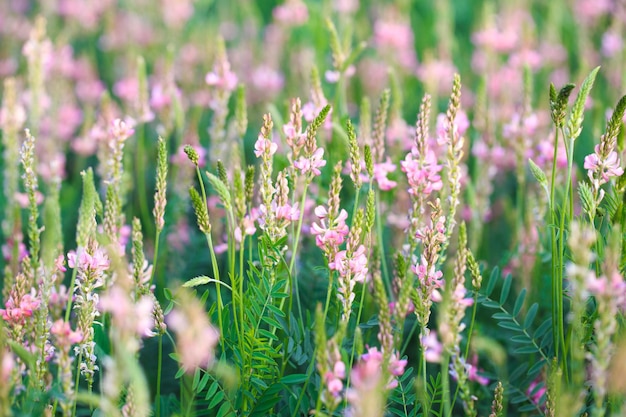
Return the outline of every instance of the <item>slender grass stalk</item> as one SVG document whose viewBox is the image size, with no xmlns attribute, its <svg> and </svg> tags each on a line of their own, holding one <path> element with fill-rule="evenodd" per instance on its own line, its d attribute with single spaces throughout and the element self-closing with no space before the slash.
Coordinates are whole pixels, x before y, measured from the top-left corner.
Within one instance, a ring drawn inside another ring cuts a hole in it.
<svg viewBox="0 0 626 417">
<path fill-rule="evenodd" d="M 209 233 L 204 233 L 209 248 L 214 276 L 216 280 L 221 282 L 219 270 L 211 234 Z M 216 285 L 216 290 L 218 305 L 218 323 L 220 331 L 220 334 L 224 334 L 223 320 L 222 318 L 223 302 L 221 294 L 221 285 Z M 208 206 L 205 188 L 201 173 L 197 164 L 196 167 L 196 171 L 200 186 L 203 200 L 202 201 L 208 214 Z M 224 350 L 224 338 L 220 336 L 220 344 L 223 354 Z"/>
<path fill-rule="evenodd" d="M 141 217 L 144 221 L 144 224 L 152 226 L 152 222 L 148 221 L 151 217 L 148 207 L 147 194 L 145 175 L 145 139 L 147 126 L 143 122 L 136 137 L 135 168 L 135 178 L 137 182 L 136 191 L 138 193 L 139 205 Z"/>
<path fill-rule="evenodd" d="M 386 288 L 389 294 L 393 293 L 391 286 L 391 282 L 387 265 L 385 253 L 384 248 L 384 243 L 382 222 L 381 218 L 380 201 L 379 190 L 376 190 L 376 221 L 378 244 L 380 252 L 381 263 L 383 275 L 383 280 L 386 284 Z"/>
<path fill-rule="evenodd" d="M 562 260 L 557 245 L 557 231 L 556 227 L 557 221 L 557 217 L 555 201 L 555 192 L 556 172 L 559 138 L 559 130 L 557 126 L 555 130 L 554 147 L 551 178 L 550 193 L 550 210 L 552 227 L 550 227 L 551 239 L 552 261 L 552 322 L 555 326 L 558 316 L 558 285 L 559 265 Z M 559 349 L 559 340 L 558 329 L 553 326 L 553 343 L 556 355 L 558 355 Z M 559 238 L 562 239 L 562 232 Z"/>
<path fill-rule="evenodd" d="M 297 258 L 297 251 L 300 239 L 300 235 L 301 233 L 304 214 L 304 206 L 306 201 L 306 197 L 309 184 L 309 180 L 306 180 L 300 204 L 300 214 L 297 227 L 295 232 L 294 245 L 292 256 L 289 266 L 289 273 L 292 274 L 296 258 Z M 295 273 L 293 277 L 296 277 Z"/>
<path fill-rule="evenodd" d="M 568 167 L 567 170 L 565 194 L 563 199 L 559 225 L 560 235 L 558 251 L 559 256 L 558 271 L 555 290 L 557 305 L 557 320 L 554 324 L 557 330 L 557 334 L 559 341 L 557 345 L 561 347 L 561 351 L 555 349 L 555 351 L 560 358 L 566 381 L 568 381 L 568 376 L 566 360 L 566 349 L 564 332 L 563 301 L 563 275 L 564 261 L 565 239 L 565 220 L 567 212 L 569 211 L 569 219 L 571 220 L 572 214 L 571 210 L 566 210 L 570 197 L 570 192 L 572 180 L 574 138 L 570 138 L 567 148 Z"/>
<path fill-rule="evenodd" d="M 161 417 L 161 389 L 162 369 L 163 347 L 163 341 L 162 335 L 159 335 L 158 343 L 157 374 L 156 388 L 155 401 L 155 417 Z"/>
<path fill-rule="evenodd" d="M 442 367 L 441 371 L 442 375 L 442 411 L 441 415 L 445 417 L 451 417 L 451 413 L 452 411 L 450 401 L 450 392 L 449 373 L 450 353 L 444 350 L 442 362 Z M 425 369 L 424 372 L 425 375 Z"/>
</svg>

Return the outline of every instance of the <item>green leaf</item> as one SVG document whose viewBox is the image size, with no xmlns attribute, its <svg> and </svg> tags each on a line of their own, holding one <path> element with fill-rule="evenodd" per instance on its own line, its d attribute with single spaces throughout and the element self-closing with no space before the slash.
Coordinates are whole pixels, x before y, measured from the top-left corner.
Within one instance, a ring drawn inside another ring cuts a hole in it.
<svg viewBox="0 0 626 417">
<path fill-rule="evenodd" d="M 524 321 L 524 327 L 525 329 L 529 328 L 533 321 L 536 316 L 538 309 L 539 305 L 535 302 L 530 308 L 528 312 Z"/>
<path fill-rule="evenodd" d="M 224 206 L 228 211 L 231 207 L 231 197 L 230 192 L 226 184 L 215 175 L 207 171 L 206 170 L 206 174 L 210 184 L 211 184 L 217 193 L 221 200 Z"/>
<path fill-rule="evenodd" d="M 281 378 L 281 383 L 288 384 L 286 385 L 303 383 L 310 377 L 306 374 L 290 374 L 292 375 L 288 375 Z"/>
<path fill-rule="evenodd" d="M 530 169 L 534 177 L 542 186 L 547 185 L 548 181 L 546 176 L 542 169 L 537 165 L 535 164 L 533 160 L 529 158 L 528 160 Z"/>
<path fill-rule="evenodd" d="M 606 135 L 606 140 L 611 140 L 617 137 L 620 129 L 623 124 L 623 119 L 626 108 L 626 96 L 623 96 L 618 102 L 607 125 Z"/>
<path fill-rule="evenodd" d="M 593 86 L 595 79 L 600 67 L 596 67 L 587 77 L 584 81 L 574 103 L 570 117 L 568 121 L 569 138 L 573 141 L 580 135 L 583 121 L 584 119 L 584 106 L 587 99 Z"/>
<path fill-rule="evenodd" d="M 493 314 L 492 317 L 497 320 L 510 320 L 511 318 L 510 314 L 502 312 L 498 312 Z"/>
<path fill-rule="evenodd" d="M 486 296 L 490 296 L 494 289 L 500 275 L 500 271 L 498 267 L 495 267 L 492 271 L 486 289 Z"/>
<path fill-rule="evenodd" d="M 512 275 L 508 274 L 505 279 L 503 285 L 499 301 L 500 305 L 504 305 L 509 295 L 510 290 L 512 282 Z"/>
<path fill-rule="evenodd" d="M 548 318 L 538 327 L 533 336 L 537 339 L 542 337 L 551 327 L 552 322 L 551 318 Z"/>
<path fill-rule="evenodd" d="M 219 409 L 217 415 L 219 417 L 223 417 L 231 415 L 235 415 L 234 414 L 228 402 L 224 402 L 220 408 Z"/>
<path fill-rule="evenodd" d="M 519 325 L 514 322 L 508 321 L 500 321 L 502 322 L 498 322 L 498 326 L 503 328 L 512 330 L 519 331 L 521 330 L 519 326 Z"/>
<path fill-rule="evenodd" d="M 192 384 L 192 390 L 197 392 L 196 390 L 200 380 L 200 369 L 198 368 L 196 368 L 193 379 Z"/>
<path fill-rule="evenodd" d="M 526 344 L 530 342 L 529 337 L 524 334 L 520 335 L 516 335 L 512 337 L 511 336 L 511 341 L 517 343 L 522 343 Z"/>
<path fill-rule="evenodd" d="M 512 316 L 517 316 L 521 310 L 522 307 L 525 299 L 526 293 L 526 288 L 522 289 L 516 300 L 513 311 Z"/>
<path fill-rule="evenodd" d="M 204 276 L 198 276 L 189 280 L 182 284 L 183 287 L 185 287 L 189 288 L 207 284 L 212 280 L 210 277 L 206 276 L 202 275 Z"/>
<path fill-rule="evenodd" d="M 209 409 L 211 409 L 217 406 L 224 398 L 224 392 L 220 390 L 215 394 L 211 400 L 211 401 L 208 406 Z"/>
<path fill-rule="evenodd" d="M 219 383 L 217 381 L 213 381 L 215 382 L 209 388 L 205 397 L 207 400 L 213 397 L 217 391 L 219 387 Z"/>
<path fill-rule="evenodd" d="M 516 349 L 514 351 L 515 354 L 529 354 L 538 352 L 538 349 L 533 345 L 526 345 L 528 346 L 523 346 Z"/>
</svg>

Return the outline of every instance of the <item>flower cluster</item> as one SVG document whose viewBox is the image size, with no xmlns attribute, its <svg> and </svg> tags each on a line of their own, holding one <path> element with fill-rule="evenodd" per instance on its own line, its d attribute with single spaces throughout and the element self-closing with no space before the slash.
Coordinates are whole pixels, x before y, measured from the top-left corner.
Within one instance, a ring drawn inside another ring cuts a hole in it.
<svg viewBox="0 0 626 417">
<path fill-rule="evenodd" d="M 316 245 L 328 254 L 336 254 L 340 245 L 344 242 L 349 232 L 349 228 L 345 223 L 348 217 L 348 213 L 342 208 L 336 218 L 330 218 L 328 209 L 323 206 L 317 206 L 314 211 L 319 221 L 314 223 L 311 228 L 311 233 L 316 236 Z"/>
<path fill-rule="evenodd" d="M 182 291 L 180 297 L 180 304 L 175 308 L 166 316 L 166 320 L 169 327 L 175 331 L 177 335 L 177 350 L 179 357 L 178 359 L 182 367 L 189 373 L 193 373 L 196 368 L 206 368 L 212 364 L 214 357 L 214 351 L 219 339 L 219 333 L 216 328 L 211 325 L 209 321 L 202 305 L 197 299 L 187 292 Z"/>
</svg>

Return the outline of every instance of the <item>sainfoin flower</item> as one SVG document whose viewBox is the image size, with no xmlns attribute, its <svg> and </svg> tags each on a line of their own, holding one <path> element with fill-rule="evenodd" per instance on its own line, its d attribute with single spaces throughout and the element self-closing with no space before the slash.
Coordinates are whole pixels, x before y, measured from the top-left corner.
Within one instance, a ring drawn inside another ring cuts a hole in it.
<svg viewBox="0 0 626 417">
<path fill-rule="evenodd" d="M 419 194 L 429 195 L 434 191 L 438 191 L 442 189 L 443 183 L 439 174 L 443 167 L 438 163 L 436 155 L 432 150 L 428 150 L 422 160 L 419 156 L 415 146 L 412 150 L 401 163 L 402 171 L 406 173 L 408 181 L 410 186 L 409 193 L 413 195 L 421 195 Z"/>
<path fill-rule="evenodd" d="M 147 296 L 142 297 L 134 303 L 131 299 L 128 293 L 121 287 L 117 285 L 111 288 L 107 293 L 100 298 L 99 307 L 100 310 L 111 313 L 112 323 L 115 329 L 126 336 L 135 337 L 150 337 L 154 335 L 153 300 Z"/>
<path fill-rule="evenodd" d="M 322 148 L 317 148 L 313 154 L 309 157 L 302 156 L 294 162 L 294 167 L 299 170 L 302 174 L 306 174 L 311 173 L 316 176 L 319 176 L 321 173 L 320 168 L 326 165 L 326 161 L 323 159 L 324 149 Z"/>
<path fill-rule="evenodd" d="M 255 154 L 257 158 L 261 157 L 266 151 L 271 157 L 276 153 L 278 146 L 277 144 L 264 137 L 263 135 L 259 135 L 257 140 L 255 143 Z"/>
<path fill-rule="evenodd" d="M 33 294 L 25 294 L 17 304 L 12 296 L 6 301 L 4 309 L 0 309 L 0 317 L 7 322 L 20 323 L 25 319 L 32 317 L 34 312 L 39 306 L 42 301 Z"/>
<path fill-rule="evenodd" d="M 385 162 L 374 164 L 374 178 L 378 185 L 381 190 L 386 191 L 393 189 L 398 183 L 387 178 L 388 174 L 395 171 L 397 167 L 388 158 Z"/>
<path fill-rule="evenodd" d="M 420 341 L 426 361 L 431 362 L 435 362 L 437 363 L 441 361 L 443 351 L 443 347 L 442 343 L 438 340 L 436 332 L 430 331 L 426 335 L 421 337 Z"/>
<path fill-rule="evenodd" d="M 82 341 L 82 334 L 78 331 L 73 331 L 71 328 L 69 323 L 59 319 L 53 323 L 49 333 L 53 334 L 56 338 L 57 344 L 62 345 L 68 347 L 74 344 L 78 343 Z"/>
<path fill-rule="evenodd" d="M 67 254 L 68 262 L 68 266 L 73 269 L 77 268 L 95 273 L 101 273 L 109 268 L 110 262 L 104 250 L 100 248 L 96 249 L 92 255 L 82 248 L 78 248 L 78 252 L 72 251 Z"/>
<path fill-rule="evenodd" d="M 342 380 L 345 378 L 345 364 L 339 359 L 333 366 L 331 371 L 326 372 L 324 376 L 324 382 L 326 385 L 327 390 L 333 397 L 338 398 L 340 394 L 343 389 L 343 384 Z"/>
<path fill-rule="evenodd" d="M 586 156 L 584 160 L 584 168 L 588 170 L 588 176 L 593 181 L 597 177 L 600 185 L 608 182 L 611 177 L 619 177 L 625 172 L 621 166 L 620 160 L 616 151 L 611 151 L 605 159 L 601 156 L 600 145 L 596 145 L 594 153 Z"/>
<path fill-rule="evenodd" d="M 333 261 L 329 263 L 329 269 L 338 271 L 341 276 L 345 276 L 350 275 L 352 280 L 359 282 L 363 282 L 367 275 L 368 270 L 367 265 L 367 258 L 365 255 L 365 245 L 360 245 L 350 258 L 347 258 L 347 251 L 344 250 L 337 252 Z"/>
<path fill-rule="evenodd" d="M 319 206 L 315 208 L 315 214 L 319 220 L 319 224 L 314 222 L 311 228 L 311 233 L 316 236 L 316 245 L 324 250 L 331 248 L 336 248 L 344 242 L 349 230 L 345 222 L 348 216 L 347 212 L 343 209 L 340 211 L 338 217 L 329 224 L 327 217 L 328 217 L 328 210 L 323 206 Z"/>
<path fill-rule="evenodd" d="M 191 373 L 197 368 L 206 368 L 213 362 L 214 356 L 214 350 L 219 340 L 219 333 L 217 329 L 210 324 L 206 313 L 201 303 L 189 293 L 183 292 L 181 296 L 182 299 L 179 305 L 168 314 L 166 319 L 168 326 L 176 332 L 177 338 L 177 345 L 180 364 L 186 372 Z"/>
</svg>

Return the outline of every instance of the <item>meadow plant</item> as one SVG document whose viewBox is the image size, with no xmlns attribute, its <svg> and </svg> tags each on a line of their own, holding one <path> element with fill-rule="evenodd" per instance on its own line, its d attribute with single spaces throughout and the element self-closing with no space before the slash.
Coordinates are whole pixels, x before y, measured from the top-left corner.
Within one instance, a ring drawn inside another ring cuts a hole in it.
<svg viewBox="0 0 626 417">
<path fill-rule="evenodd" d="M 0 174 L 3 184 L 0 201 L 0 416 L 360 416 L 619 416 L 626 411 L 624 313 L 626 306 L 626 224 L 624 35 L 626 8 L 620 1 L 435 2 L 353 0 L 256 2 L 168 1 L 150 2 L 65 0 L 56 2 L 0 1 Z"/>
</svg>

